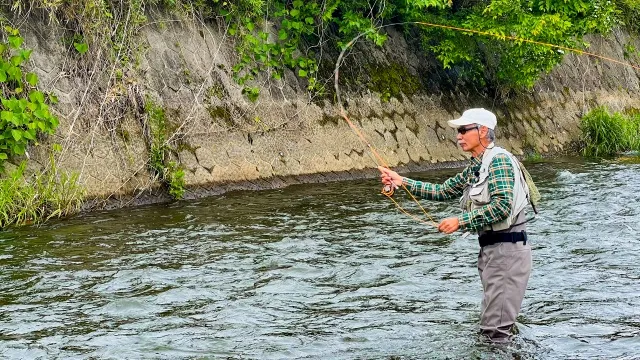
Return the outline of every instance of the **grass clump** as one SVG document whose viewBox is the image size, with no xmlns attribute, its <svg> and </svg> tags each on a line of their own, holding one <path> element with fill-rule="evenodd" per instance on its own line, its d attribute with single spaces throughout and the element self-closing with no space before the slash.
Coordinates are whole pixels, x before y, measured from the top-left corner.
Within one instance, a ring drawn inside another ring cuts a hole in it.
<svg viewBox="0 0 640 360">
<path fill-rule="evenodd" d="M 639 113 L 625 114 L 619 112 L 611 113 L 604 107 L 601 106 L 592 110 L 581 119 L 581 124 L 583 135 L 583 155 L 591 157 L 604 157 L 613 156 L 622 152 L 631 151 L 640 151 L 640 117 Z"/>
<path fill-rule="evenodd" d="M 149 154 L 150 152 L 149 166 L 155 175 L 168 189 L 169 194 L 176 200 L 181 199 L 186 191 L 184 177 L 184 170 L 174 161 L 167 161 L 169 154 L 172 150 L 168 144 L 168 137 L 167 120 L 164 109 L 148 98 L 145 104 L 145 110 L 150 128 L 150 135 Z"/>
<path fill-rule="evenodd" d="M 77 183 L 79 175 L 75 173 L 69 174 L 58 170 L 51 154 L 50 165 L 46 170 L 25 177 L 26 160 L 0 180 L 0 227 L 5 228 L 12 225 L 21 225 L 42 223 L 52 218 L 72 215 L 79 211 L 85 195 L 85 189 Z"/>
</svg>

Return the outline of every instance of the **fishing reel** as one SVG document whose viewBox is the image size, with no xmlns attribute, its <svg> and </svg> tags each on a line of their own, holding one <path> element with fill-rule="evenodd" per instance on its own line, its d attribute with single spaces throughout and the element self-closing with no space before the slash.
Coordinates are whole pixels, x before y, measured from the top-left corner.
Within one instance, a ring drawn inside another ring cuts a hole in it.
<svg viewBox="0 0 640 360">
<path fill-rule="evenodd" d="M 388 197 L 392 197 L 394 195 L 396 187 L 392 185 L 384 185 L 381 191 L 382 194 Z"/>
</svg>

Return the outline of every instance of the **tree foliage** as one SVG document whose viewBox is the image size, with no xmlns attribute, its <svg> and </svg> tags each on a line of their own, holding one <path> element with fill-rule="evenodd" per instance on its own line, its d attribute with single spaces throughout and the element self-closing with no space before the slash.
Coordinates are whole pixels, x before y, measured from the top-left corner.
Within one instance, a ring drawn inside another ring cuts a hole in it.
<svg viewBox="0 0 640 360">
<path fill-rule="evenodd" d="M 285 68 L 290 68 L 299 76 L 309 78 L 309 89 L 319 89 L 317 70 L 318 52 L 324 46 L 331 44 L 342 47 L 358 34 L 366 33 L 366 38 L 381 46 L 387 38 L 380 26 L 391 23 L 404 23 L 408 35 L 419 31 L 425 51 L 437 58 L 445 69 L 449 69 L 463 80 L 485 85 L 489 82 L 496 86 L 508 89 L 531 88 L 541 73 L 549 71 L 563 59 L 564 52 L 548 47 L 519 41 L 507 40 L 506 36 L 515 37 L 574 48 L 583 48 L 589 46 L 581 40 L 584 34 L 609 32 L 616 25 L 624 22 L 622 9 L 637 11 L 637 0 L 517 0 L 313 0 L 305 1 L 276 0 L 265 3 L 261 15 L 252 17 L 237 11 L 229 11 L 225 19 L 233 24 L 230 33 L 239 37 L 241 60 L 234 69 L 240 84 L 246 84 L 264 71 L 269 71 L 276 80 Z M 425 22 L 451 26 L 483 32 L 484 36 L 422 25 L 415 22 Z M 634 19 L 627 11 L 625 18 Z M 278 36 L 271 36 L 272 29 Z"/>
<path fill-rule="evenodd" d="M 244 92 L 252 101 L 258 97 L 259 87 L 256 81 L 261 73 L 280 80 L 288 68 L 299 78 L 307 79 L 310 90 L 323 91 L 323 83 L 318 74 L 318 65 L 323 51 L 333 46 L 339 49 L 360 33 L 379 46 L 386 41 L 385 31 L 379 26 L 404 22 L 406 33 L 414 40 L 417 33 L 426 54 L 437 58 L 445 69 L 461 80 L 511 89 L 532 86 L 541 73 L 549 71 L 563 59 L 564 53 L 547 47 L 518 41 L 506 40 L 507 36 L 527 39 L 569 47 L 587 48 L 582 38 L 587 33 L 606 33 L 619 23 L 637 28 L 640 0 L 235 0 L 83 0 L 79 1 L 15 0 L 11 9 L 19 13 L 31 9 L 46 9 L 51 18 L 78 33 L 73 45 L 81 53 L 101 48 L 110 48 L 115 59 L 121 61 L 133 56 L 130 41 L 147 20 L 146 14 L 155 9 L 185 13 L 203 20 L 221 20 L 230 35 L 238 40 L 239 60 L 233 70 L 236 80 L 245 87 Z M 409 23 L 425 22 L 452 26 L 484 32 L 485 36 Z"/>
</svg>

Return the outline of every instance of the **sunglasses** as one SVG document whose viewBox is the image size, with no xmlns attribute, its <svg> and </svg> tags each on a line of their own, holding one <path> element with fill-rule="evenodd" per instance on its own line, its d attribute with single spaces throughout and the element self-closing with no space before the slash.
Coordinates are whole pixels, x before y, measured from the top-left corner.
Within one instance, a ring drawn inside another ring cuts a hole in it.
<svg viewBox="0 0 640 360">
<path fill-rule="evenodd" d="M 458 134 L 464 135 L 465 134 L 469 131 L 480 128 L 478 127 L 480 126 L 475 126 L 471 127 L 461 127 L 457 129 Z"/>
</svg>

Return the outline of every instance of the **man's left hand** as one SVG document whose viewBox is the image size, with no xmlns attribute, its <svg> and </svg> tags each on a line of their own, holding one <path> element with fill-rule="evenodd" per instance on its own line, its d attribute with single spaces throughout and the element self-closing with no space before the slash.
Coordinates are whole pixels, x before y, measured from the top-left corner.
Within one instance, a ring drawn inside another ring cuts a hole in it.
<svg viewBox="0 0 640 360">
<path fill-rule="evenodd" d="M 449 218 L 442 220 L 438 227 L 438 231 L 448 234 L 450 234 L 456 231 L 460 228 L 459 221 L 460 220 L 456 217 L 451 217 L 453 218 Z"/>
</svg>

